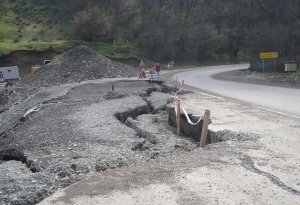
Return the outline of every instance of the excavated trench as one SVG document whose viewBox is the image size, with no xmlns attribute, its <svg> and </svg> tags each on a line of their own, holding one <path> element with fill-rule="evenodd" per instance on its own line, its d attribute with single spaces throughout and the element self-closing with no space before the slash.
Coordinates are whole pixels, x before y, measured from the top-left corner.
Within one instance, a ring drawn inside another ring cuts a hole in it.
<svg viewBox="0 0 300 205">
<path fill-rule="evenodd" d="M 145 96 L 150 96 L 152 92 L 158 90 L 153 90 L 150 92 L 148 92 L 141 96 L 147 105 L 123 112 L 116 113 L 115 116 L 117 119 L 128 127 L 136 131 L 138 137 L 145 139 L 152 144 L 157 144 L 156 138 L 153 134 L 146 131 L 141 128 L 134 125 L 128 119 L 132 118 L 134 121 L 138 117 L 145 114 L 149 114 L 156 115 L 160 111 L 164 110 L 164 108 L 154 110 L 154 108 L 150 101 Z M 181 115 L 181 138 L 190 138 L 194 140 L 194 142 L 200 142 L 200 136 L 202 128 L 202 119 L 199 124 L 195 126 L 190 125 L 186 119 L 185 115 Z M 176 128 L 176 116 L 174 108 L 166 108 L 166 112 L 169 116 L 168 119 L 168 123 L 171 127 L 165 127 L 170 130 L 175 134 L 176 130 L 174 129 L 170 129 L 172 127 L 175 128 Z M 132 150 L 143 150 L 143 144 L 140 143 L 132 148 Z M 190 115 L 190 118 L 194 121 L 198 121 L 197 117 Z M 217 139 L 211 140 L 209 137 L 208 141 L 213 143 L 219 141 L 221 140 L 215 140 Z"/>
<path fill-rule="evenodd" d="M 151 112 L 151 108 L 148 104 L 147 102 L 147 105 L 140 107 L 138 107 L 134 109 L 125 111 L 125 112 L 117 113 L 116 112 L 115 117 L 124 124 L 126 124 L 126 120 L 130 117 L 134 119 L 135 119 L 139 116 L 145 114 L 150 114 Z"/>
<path fill-rule="evenodd" d="M 130 110 L 120 113 L 116 113 L 115 117 L 128 127 L 135 130 L 138 137 L 146 139 L 153 144 L 157 144 L 154 134 L 149 133 L 142 129 L 134 125 L 126 119 L 131 118 L 134 120 L 139 116 L 146 114 L 152 114 L 154 115 L 164 109 L 155 110 L 151 102 L 146 98 L 154 92 L 159 90 L 152 88 L 148 89 L 146 93 L 141 95 L 143 99 L 147 104 L 147 105 Z M 224 130 L 216 132 L 208 129 L 207 144 L 211 144 L 218 143 L 230 140 L 237 141 L 251 140 L 253 138 L 246 134 L 233 132 L 229 130 Z M 202 119 L 196 126 L 189 124 L 189 123 L 185 115 L 181 114 L 180 118 L 181 122 L 181 126 L 180 133 L 182 138 L 187 138 L 191 139 L 196 143 L 200 143 L 203 121 Z M 171 127 L 176 128 L 176 117 L 175 108 L 167 106 L 166 110 L 168 114 L 168 123 Z M 162 93 L 168 93 L 173 92 L 176 88 L 166 85 L 162 85 Z M 194 122 L 198 121 L 200 117 L 188 114 L 189 118 Z M 132 150 L 143 150 L 143 144 L 140 144 L 132 148 Z M 171 130 L 175 133 L 175 129 Z M 170 128 L 165 127 L 169 130 Z"/>
<path fill-rule="evenodd" d="M 27 158 L 23 152 L 21 150 L 13 148 L 8 148 L 10 149 L 1 150 L 0 153 L 0 162 L 3 161 L 19 161 L 26 165 L 31 172 L 34 173 L 39 172 L 39 170 L 34 166 L 32 161 L 27 159 Z"/>
<path fill-rule="evenodd" d="M 161 112 L 165 108 L 155 109 L 155 105 L 148 99 L 154 91 L 158 91 L 158 88 L 149 88 L 144 94 L 140 95 L 147 104 L 122 112 L 118 112 L 113 115 L 124 124 L 135 131 L 137 136 L 143 139 L 132 146 L 130 150 L 137 151 L 142 151 L 145 156 L 149 159 L 157 158 L 162 152 L 169 154 L 177 147 L 189 151 L 197 146 L 191 148 L 183 146 L 176 141 L 176 142 L 167 146 L 164 145 L 170 141 L 164 141 L 164 143 L 160 143 L 155 134 L 143 129 L 143 127 L 133 124 L 131 118 L 135 120 L 142 115 L 149 115 L 149 119 L 153 119 L 153 123 L 161 123 L 162 120 L 166 126 L 162 129 L 170 130 L 175 134 L 176 130 L 171 127 L 177 126 L 174 120 L 175 114 L 174 108 Z M 19 161 L 26 165 L 30 171 L 34 173 L 39 171 L 34 165 L 32 161 L 28 159 L 22 151 L 16 148 L 0 150 L 0 163 L 6 161 Z M 187 137 L 192 139 L 196 142 L 198 142 L 202 127 L 202 121 L 196 126 L 189 125 L 184 114 L 181 117 L 182 125 L 181 129 L 182 139 Z M 208 138 L 208 143 L 216 143 L 228 140 L 236 139 L 237 140 L 246 140 L 245 136 L 240 134 L 229 131 L 223 131 L 217 132 L 209 131 Z M 117 159 L 109 164 L 96 164 L 95 167 L 96 171 L 103 171 L 106 169 L 124 166 L 128 165 L 121 160 Z M 127 97 L 126 95 L 114 96 L 116 95 L 106 95 L 107 99 Z M 199 119 L 195 116 L 189 115 L 194 122 Z M 162 91 L 168 92 L 173 91 L 172 87 L 165 91 L 163 87 Z M 56 99 L 45 103 L 56 103 Z M 157 119 L 164 115 L 166 115 L 166 119 Z M 41 168 L 40 173 L 44 172 Z M 166 151 L 162 149 L 170 149 Z M 75 168 L 71 167 L 73 169 L 77 169 Z"/>
<path fill-rule="evenodd" d="M 140 95 L 147 104 L 147 105 L 135 108 L 135 109 L 124 111 L 126 112 L 119 112 L 115 114 L 115 117 L 124 124 L 126 124 L 126 120 L 130 117 L 134 119 L 135 119 L 139 116 L 145 114 L 154 114 L 154 108 L 149 100 L 147 100 L 147 96 L 148 98 L 153 92 L 157 91 L 157 88 L 148 88 L 145 93 Z"/>
</svg>

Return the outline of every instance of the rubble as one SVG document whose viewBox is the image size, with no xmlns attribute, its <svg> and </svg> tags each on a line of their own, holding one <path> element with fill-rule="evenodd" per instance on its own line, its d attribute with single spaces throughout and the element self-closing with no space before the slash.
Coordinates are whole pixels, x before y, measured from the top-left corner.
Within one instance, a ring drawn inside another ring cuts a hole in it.
<svg viewBox="0 0 300 205">
<path fill-rule="evenodd" d="M 109 169 L 140 164 L 162 157 L 168 157 L 174 153 L 189 152 L 196 149 L 196 144 L 191 139 L 176 137 L 176 130 L 168 124 L 168 113 L 164 111 L 169 100 L 169 94 L 159 92 L 161 88 L 143 81 L 120 81 L 114 82 L 108 80 L 77 83 L 83 81 L 119 75 L 128 77 L 135 74 L 135 70 L 130 67 L 115 63 L 104 57 L 98 55 L 86 47 L 81 46 L 68 51 L 59 59 L 45 66 L 36 73 L 21 80 L 17 85 L 27 89 L 23 99 L 12 104 L 9 108 L 0 114 L 0 180 L 1 184 L 0 193 L 0 204 L 35 204 L 59 189 L 84 179 L 92 172 L 102 172 Z M 114 83 L 116 92 L 110 91 L 112 83 Z M 37 87 L 47 87 L 36 90 Z"/>
<path fill-rule="evenodd" d="M 115 62 L 103 56 L 99 55 L 91 49 L 85 46 L 78 46 L 66 52 L 59 58 L 46 65 L 41 67 L 37 72 L 31 74 L 20 80 L 19 84 L 23 86 L 40 87 L 47 87 L 67 83 L 80 82 L 85 80 L 89 80 L 105 78 L 124 77 L 130 77 L 138 75 L 138 70 L 130 66 Z"/>
<path fill-rule="evenodd" d="M 5 116 L 11 116 L 9 123 L 2 124 L 0 128 L 7 131 L 0 136 L 0 173 L 13 172 L 11 173 L 21 172 L 16 181 L 12 180 L 13 175 L 0 174 L 0 181 L 2 185 L 0 192 L 0 204 L 6 204 L 10 202 L 17 204 L 36 204 L 59 188 L 65 187 L 84 179 L 92 172 L 102 172 L 108 169 L 113 169 L 125 166 L 132 166 L 149 162 L 158 158 L 168 158 L 175 153 L 190 152 L 198 147 L 192 139 L 177 137 L 175 128 L 168 125 L 168 113 L 165 109 L 169 98 L 168 94 L 157 92 L 157 88 L 144 81 L 121 81 L 115 82 L 118 92 L 113 93 L 110 91 L 111 82 L 104 82 L 72 84 L 41 89 L 24 102 L 13 107 L 4 113 L 0 114 L 0 119 L 6 119 Z M 27 116 L 25 121 L 18 121 L 31 108 L 39 108 Z"/>
<path fill-rule="evenodd" d="M 8 161 L 0 164 L 0 199 L 0 205 L 13 204 L 35 204 L 39 202 L 43 199 L 51 194 L 57 189 L 56 185 L 56 181 L 54 177 L 46 174 L 40 173 L 32 173 L 22 162 L 16 161 Z"/>
<path fill-rule="evenodd" d="M 8 169 L 15 169 L 16 163 L 10 163 L 17 159 L 29 174 L 23 177 L 34 177 L 44 175 L 48 176 L 44 181 L 37 179 L 40 184 L 36 187 L 44 187 L 47 191 L 42 189 L 32 190 L 33 194 L 28 194 L 26 188 L 22 191 L 11 190 L 17 200 L 21 200 L 24 195 L 30 197 L 24 204 L 33 204 L 52 193 L 55 189 L 67 186 L 77 181 L 84 179 L 89 172 L 98 171 L 145 162 L 159 156 L 161 152 L 167 152 L 175 149 L 173 144 L 167 149 L 158 143 L 153 144 L 140 136 L 137 131 L 123 124 L 129 117 L 137 120 L 139 128 L 148 127 L 149 122 L 156 124 L 158 130 L 165 129 L 166 123 L 158 123 L 157 117 L 150 115 L 138 116 L 150 113 L 149 102 L 145 101 L 145 96 L 148 96 L 149 101 L 156 102 L 161 95 L 157 93 L 150 94 L 149 90 L 155 90 L 149 83 L 142 81 L 121 82 L 116 82 L 118 94 L 107 93 L 111 83 L 85 84 L 75 84 L 68 86 L 63 85 L 56 87 L 43 89 L 36 93 L 29 99 L 0 115 L 3 120 L 5 116 L 16 116 L 7 123 L 2 124 L 2 130 L 6 130 L 5 134 L 0 136 L 1 143 L 0 148 L 1 157 L 0 172 Z M 11 182 L 16 186 L 27 186 L 21 179 L 20 182 Z M 0 204 L 6 202 L 6 195 L 0 194 Z M 122 98 L 107 98 L 108 94 L 114 96 L 122 95 Z M 7 155 L 7 150 L 16 150 L 14 155 Z M 31 108 L 39 108 L 29 115 L 26 115 Z M 164 107 L 163 102 L 164 97 L 156 107 Z M 7 175 L 1 175 L 1 180 L 8 180 Z M 26 117 L 26 121 L 19 121 L 20 117 L 24 117 L 24 112 Z M 48 180 L 57 183 L 54 188 Z M 148 146 L 150 150 L 139 152 Z M 154 146 L 162 146 L 158 151 Z M 166 132 L 174 136 L 171 130 Z M 143 148 L 138 148 L 139 144 L 143 144 Z M 41 197 L 36 199 L 35 194 Z M 5 184 L 2 189 L 7 189 Z"/>
</svg>

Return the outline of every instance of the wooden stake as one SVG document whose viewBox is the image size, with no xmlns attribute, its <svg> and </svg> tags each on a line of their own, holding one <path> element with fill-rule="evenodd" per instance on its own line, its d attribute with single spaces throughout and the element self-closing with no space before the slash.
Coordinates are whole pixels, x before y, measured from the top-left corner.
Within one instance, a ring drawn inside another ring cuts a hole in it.
<svg viewBox="0 0 300 205">
<path fill-rule="evenodd" d="M 116 91 L 115 90 L 115 83 L 113 81 L 112 86 L 112 92 Z"/>
<path fill-rule="evenodd" d="M 177 116 L 176 120 L 177 128 L 177 135 L 180 136 L 180 102 L 178 99 L 177 104 Z"/>
<path fill-rule="evenodd" d="M 207 143 L 207 140 L 208 128 L 210 116 L 210 110 L 205 110 L 203 121 L 202 130 L 201 132 L 200 147 L 204 147 Z"/>
</svg>

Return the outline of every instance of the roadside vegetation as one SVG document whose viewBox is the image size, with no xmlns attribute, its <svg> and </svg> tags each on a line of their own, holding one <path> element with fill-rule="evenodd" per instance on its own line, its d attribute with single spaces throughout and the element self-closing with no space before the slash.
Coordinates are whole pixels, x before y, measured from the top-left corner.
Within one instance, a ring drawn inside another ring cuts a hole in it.
<svg viewBox="0 0 300 205">
<path fill-rule="evenodd" d="M 42 50 L 50 48 L 60 51 L 80 44 L 87 45 L 104 55 L 116 58 L 130 58 L 134 56 L 145 56 L 152 59 L 164 61 L 174 60 L 181 63 L 212 64 L 235 62 L 255 57 L 262 51 L 276 51 L 280 53 L 280 57 L 298 59 L 300 55 L 300 0 L 294 0 L 243 0 L 239 1 L 231 0 L 222 1 L 214 0 L 197 1 L 193 0 L 168 0 L 164 1 L 158 0 L 153 1 L 143 0 L 93 0 L 85 1 L 67 0 L 63 1 L 55 0 L 0 0 L 0 54 L 6 54 L 16 50 Z"/>
</svg>

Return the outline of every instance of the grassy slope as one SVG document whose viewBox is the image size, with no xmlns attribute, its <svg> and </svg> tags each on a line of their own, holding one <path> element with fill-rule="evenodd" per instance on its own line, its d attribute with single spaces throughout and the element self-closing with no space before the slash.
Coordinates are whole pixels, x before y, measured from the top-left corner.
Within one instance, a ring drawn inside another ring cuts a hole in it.
<svg viewBox="0 0 300 205">
<path fill-rule="evenodd" d="M 116 58 L 129 58 L 134 56 L 133 54 L 138 53 L 137 45 L 132 43 L 127 45 L 121 41 L 116 41 L 116 47 L 114 47 L 112 43 L 92 43 L 75 40 L 72 39 L 72 32 L 68 26 L 69 22 L 62 16 L 59 9 L 51 6 L 44 6 L 34 5 L 27 2 L 21 2 L 17 0 L 4 0 L 4 3 L 0 7 L 0 54 L 7 54 L 13 51 L 20 50 L 45 50 L 51 47 L 52 48 L 58 51 L 66 50 L 77 45 L 87 45 L 103 55 L 110 56 Z"/>
</svg>

